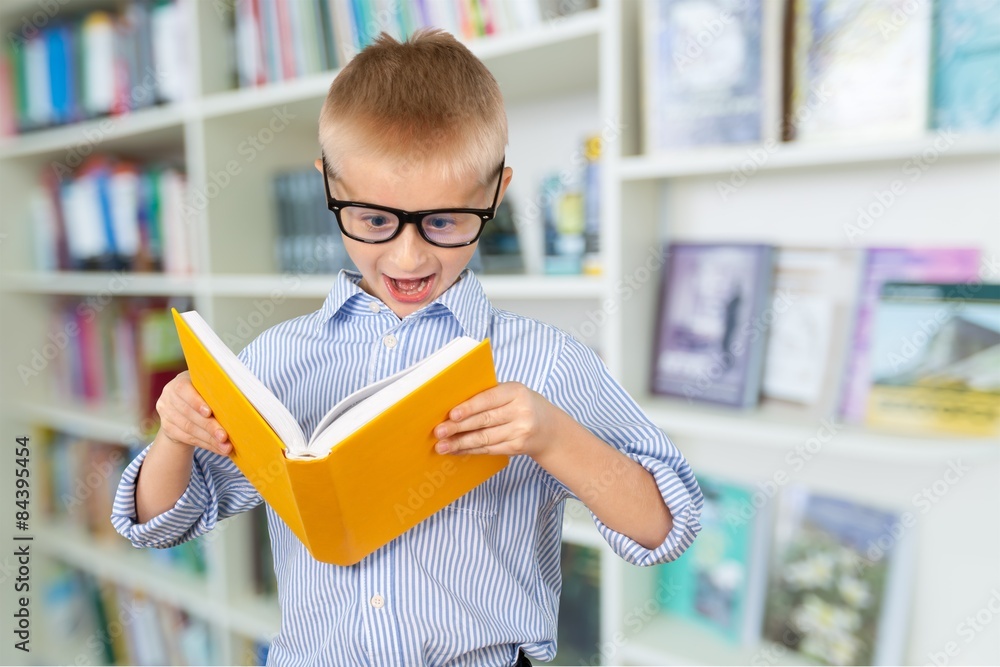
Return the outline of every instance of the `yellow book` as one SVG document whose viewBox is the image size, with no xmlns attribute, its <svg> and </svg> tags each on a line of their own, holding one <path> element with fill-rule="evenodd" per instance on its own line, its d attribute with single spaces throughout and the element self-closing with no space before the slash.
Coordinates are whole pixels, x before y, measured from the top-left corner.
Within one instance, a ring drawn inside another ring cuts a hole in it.
<svg viewBox="0 0 1000 667">
<path fill-rule="evenodd" d="M 248 370 L 194 310 L 181 314 L 171 309 L 193 383 L 227 433 L 233 448 L 230 458 L 317 560 L 340 565 L 354 564 L 485 481 L 508 464 L 508 456 L 436 454 L 433 430 L 456 405 L 497 384 L 490 343 L 461 336 L 412 367 L 352 394 L 329 410 L 308 439 L 286 407 Z"/>
</svg>

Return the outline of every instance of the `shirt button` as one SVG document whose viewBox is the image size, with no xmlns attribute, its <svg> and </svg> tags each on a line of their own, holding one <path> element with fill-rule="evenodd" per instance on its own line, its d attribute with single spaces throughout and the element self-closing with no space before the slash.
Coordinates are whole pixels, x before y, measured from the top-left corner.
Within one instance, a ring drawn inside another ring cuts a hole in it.
<svg viewBox="0 0 1000 667">
<path fill-rule="evenodd" d="M 371 598 L 370 603 L 373 608 L 380 609 L 383 607 L 385 602 L 383 596 L 376 594 Z"/>
<path fill-rule="evenodd" d="M 390 349 L 394 348 L 397 344 L 397 340 L 395 336 L 390 334 L 384 337 L 383 342 L 386 347 Z"/>
<path fill-rule="evenodd" d="M 378 313 L 380 311 L 380 307 L 378 303 L 374 301 L 370 301 L 372 302 L 369 302 L 369 307 L 370 311 L 374 313 Z"/>
</svg>

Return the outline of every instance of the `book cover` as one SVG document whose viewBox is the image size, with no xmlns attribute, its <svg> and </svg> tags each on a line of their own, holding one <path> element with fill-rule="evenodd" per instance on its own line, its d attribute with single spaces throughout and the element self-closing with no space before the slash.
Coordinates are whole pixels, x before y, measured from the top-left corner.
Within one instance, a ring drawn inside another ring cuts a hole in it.
<svg viewBox="0 0 1000 667">
<path fill-rule="evenodd" d="M 883 140 L 922 136 L 928 125 L 928 102 L 930 90 L 931 3 L 892 0 L 794 0 L 794 20 L 791 74 L 791 94 L 786 111 L 792 133 L 797 140 Z"/>
<path fill-rule="evenodd" d="M 497 384 L 489 341 L 481 341 L 468 353 L 339 442 L 322 458 L 287 458 L 287 440 L 279 437 L 274 424 L 280 415 L 273 415 L 270 424 L 219 364 L 241 363 L 216 336 L 214 341 L 203 341 L 175 308 L 173 316 L 195 388 L 204 397 L 233 444 L 232 460 L 317 560 L 340 565 L 352 565 L 468 492 L 507 465 L 508 456 L 478 455 L 443 455 L 436 453 L 433 430 L 456 405 Z M 216 357 L 205 346 L 211 345 Z"/>
<path fill-rule="evenodd" d="M 700 474 L 697 479 L 705 497 L 701 518 L 702 530 L 690 548 L 678 560 L 658 566 L 659 590 L 668 591 L 660 610 L 709 628 L 730 643 L 748 645 L 758 640 L 763 616 L 764 591 L 767 575 L 767 548 L 770 537 L 770 514 L 767 506 L 758 508 L 753 502 L 751 489 Z"/>
<path fill-rule="evenodd" d="M 854 328 L 841 390 L 840 413 L 844 421 L 858 423 L 864 420 L 867 410 L 871 373 L 870 350 L 873 323 L 882 286 L 889 281 L 936 282 L 948 282 L 971 281 L 976 279 L 980 260 L 979 250 L 971 248 L 874 248 L 867 249 L 854 323 Z"/>
<path fill-rule="evenodd" d="M 873 333 L 872 358 L 872 386 L 869 398 L 868 424 L 920 432 L 937 432 L 987 436 L 1000 436 L 1000 284 L 933 284 L 889 283 L 883 286 Z"/>
<path fill-rule="evenodd" d="M 771 401 L 793 404 L 815 414 L 826 416 L 836 412 L 838 397 L 838 375 L 842 368 L 849 339 L 864 252 L 858 249 L 783 247 L 776 251 L 774 294 L 772 305 L 773 319 L 770 325 L 762 387 L 762 396 Z"/>
<path fill-rule="evenodd" d="M 742 407 L 753 407 L 758 401 L 766 339 L 765 311 L 770 305 L 773 264 L 772 247 L 767 245 L 674 243 L 667 247 L 661 285 L 659 311 L 653 356 L 652 392 L 656 394 L 681 396 L 691 400 L 707 401 Z"/>
<path fill-rule="evenodd" d="M 901 524 L 896 513 L 838 498 L 817 494 L 796 485 L 783 490 L 776 515 L 764 629 L 764 637 L 826 665 L 902 665 L 909 602 L 908 595 L 913 584 L 914 534 L 896 530 Z"/>
<path fill-rule="evenodd" d="M 763 46 L 764 18 L 762 0 L 646 0 L 644 7 L 644 80 L 645 152 L 650 154 L 682 146 L 757 142 L 761 140 L 764 119 Z"/>
<path fill-rule="evenodd" d="M 933 119 L 935 127 L 959 130 L 984 130 L 1000 128 L 1000 0 L 949 0 L 935 3 Z"/>
</svg>

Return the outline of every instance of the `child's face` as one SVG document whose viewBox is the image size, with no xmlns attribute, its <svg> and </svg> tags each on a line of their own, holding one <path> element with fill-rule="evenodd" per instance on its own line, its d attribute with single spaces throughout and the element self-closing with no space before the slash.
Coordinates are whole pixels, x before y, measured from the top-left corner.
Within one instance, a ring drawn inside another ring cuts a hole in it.
<svg viewBox="0 0 1000 667">
<path fill-rule="evenodd" d="M 452 248 L 434 246 L 423 239 L 414 224 L 403 224 L 400 234 L 388 242 L 373 244 L 360 242 L 342 235 L 346 250 L 362 274 L 361 288 L 383 301 L 398 317 L 403 318 L 432 302 L 453 284 L 472 258 L 477 244 Z M 341 162 L 341 178 L 329 180 L 331 195 L 337 199 L 354 201 L 410 211 L 450 208 L 489 208 L 496 190 L 496 181 L 484 186 L 471 179 L 463 181 L 449 180 L 417 170 L 400 168 L 400 164 L 389 160 L 347 156 Z M 505 168 L 496 202 L 498 206 L 512 177 L 512 169 Z M 316 168 L 323 174 L 322 161 L 316 160 Z"/>
</svg>

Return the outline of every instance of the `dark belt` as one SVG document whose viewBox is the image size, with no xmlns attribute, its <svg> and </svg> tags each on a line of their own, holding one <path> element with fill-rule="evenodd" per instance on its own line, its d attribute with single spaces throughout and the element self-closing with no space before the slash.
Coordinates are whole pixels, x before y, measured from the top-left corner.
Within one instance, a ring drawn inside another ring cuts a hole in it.
<svg viewBox="0 0 1000 667">
<path fill-rule="evenodd" d="M 515 667 L 532 667 L 530 660 L 526 657 L 522 650 L 519 649 L 517 662 L 515 663 Z"/>
</svg>

